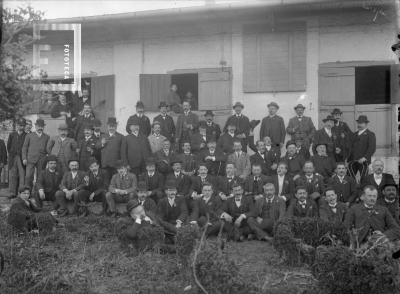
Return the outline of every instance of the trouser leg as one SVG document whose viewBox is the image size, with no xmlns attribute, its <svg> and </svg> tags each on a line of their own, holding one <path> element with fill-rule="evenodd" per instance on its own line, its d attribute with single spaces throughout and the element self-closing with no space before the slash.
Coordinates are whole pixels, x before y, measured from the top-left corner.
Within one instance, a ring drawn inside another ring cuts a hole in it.
<svg viewBox="0 0 400 294">
<path fill-rule="evenodd" d="M 65 211 L 67 209 L 67 205 L 66 194 L 62 191 L 57 191 L 55 194 L 55 196 L 56 202 L 59 207 L 60 211 Z"/>
<path fill-rule="evenodd" d="M 116 195 L 110 192 L 107 192 L 105 196 L 107 205 L 110 213 L 114 213 L 116 209 L 115 206 L 114 195 Z"/>
<path fill-rule="evenodd" d="M 26 185 L 30 187 L 32 187 L 34 177 L 35 169 L 35 164 L 31 163 L 27 163 L 26 167 L 25 184 Z"/>
<path fill-rule="evenodd" d="M 268 236 L 267 232 L 270 234 L 272 234 L 273 224 L 272 220 L 268 219 L 263 219 L 261 223 L 258 222 L 255 218 L 251 217 L 247 220 L 248 225 L 252 232 L 256 234 L 257 238 L 260 239 L 265 238 L 263 237 Z"/>
</svg>

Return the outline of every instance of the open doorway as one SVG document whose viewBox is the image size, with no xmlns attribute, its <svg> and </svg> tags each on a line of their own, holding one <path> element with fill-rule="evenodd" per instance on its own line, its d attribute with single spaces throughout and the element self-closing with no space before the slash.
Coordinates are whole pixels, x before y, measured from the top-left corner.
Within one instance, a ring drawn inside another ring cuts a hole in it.
<svg viewBox="0 0 400 294">
<path fill-rule="evenodd" d="M 190 98 L 191 102 L 191 109 L 194 110 L 198 110 L 198 74 L 196 73 L 189 73 L 185 74 L 172 74 L 171 77 L 171 84 L 176 84 L 178 89 L 177 92 L 182 102 L 187 98 Z"/>
</svg>

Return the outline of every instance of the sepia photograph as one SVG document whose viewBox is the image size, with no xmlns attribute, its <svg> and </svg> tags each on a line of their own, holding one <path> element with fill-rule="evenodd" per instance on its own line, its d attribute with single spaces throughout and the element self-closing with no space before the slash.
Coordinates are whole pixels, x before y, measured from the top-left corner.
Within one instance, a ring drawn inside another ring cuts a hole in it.
<svg viewBox="0 0 400 294">
<path fill-rule="evenodd" d="M 1 24 L 0 67 L 0 294 L 356 294 L 400 294 L 400 203 L 399 199 L 400 111 L 400 0 L 4 0 L 0 2 Z"/>
</svg>

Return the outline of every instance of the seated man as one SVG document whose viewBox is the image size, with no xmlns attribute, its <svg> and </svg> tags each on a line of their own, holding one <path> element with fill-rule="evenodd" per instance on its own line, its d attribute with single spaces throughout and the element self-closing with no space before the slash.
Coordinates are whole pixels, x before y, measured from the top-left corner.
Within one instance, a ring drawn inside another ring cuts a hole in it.
<svg viewBox="0 0 400 294">
<path fill-rule="evenodd" d="M 162 145 L 162 149 L 154 154 L 156 161 L 156 166 L 158 171 L 166 177 L 168 173 L 172 172 L 171 165 L 171 160 L 176 157 L 176 156 L 172 149 L 171 148 L 171 144 L 169 140 L 164 140 Z"/>
<path fill-rule="evenodd" d="M 235 131 L 236 133 L 236 126 L 231 123 L 227 125 L 227 130 L 223 135 L 222 134 L 218 140 L 217 145 L 217 149 L 221 151 L 226 154 L 230 154 L 234 151 L 233 148 L 233 143 L 236 138 Z"/>
<path fill-rule="evenodd" d="M 83 202 L 87 202 L 87 200 L 92 201 L 101 202 L 103 205 L 103 212 L 105 212 L 107 207 L 106 196 L 109 187 L 108 176 L 106 171 L 101 169 L 100 168 L 99 164 L 93 156 L 88 163 L 89 169 L 88 175 L 89 181 L 87 189 L 90 193 L 88 199 L 79 199 Z"/>
<path fill-rule="evenodd" d="M 333 156 L 328 156 L 326 150 L 326 144 L 322 143 L 320 143 L 316 145 L 316 150 L 317 154 L 315 154 L 311 157 L 311 161 L 313 162 L 315 168 L 315 172 L 319 174 L 327 181 L 334 173 L 336 168 L 336 164 L 335 160 Z"/>
<path fill-rule="evenodd" d="M 206 150 L 207 142 L 206 129 L 204 125 L 201 125 L 198 127 L 198 131 L 190 135 L 190 143 L 192 151 L 196 156 L 200 154 L 205 148 Z"/>
<path fill-rule="evenodd" d="M 58 214 L 61 216 L 64 216 L 68 214 L 72 214 L 76 213 L 81 214 L 76 210 L 81 206 L 80 200 L 89 197 L 90 193 L 86 188 L 88 184 L 88 178 L 86 173 L 77 169 L 79 168 L 79 164 L 77 159 L 71 159 L 68 164 L 70 171 L 65 173 L 62 179 L 60 186 L 60 190 L 57 191 L 55 195 L 59 208 Z M 73 203 L 72 207 L 68 208 L 67 205 L 69 203 Z"/>
<path fill-rule="evenodd" d="M 179 196 L 186 197 L 189 193 L 191 185 L 191 178 L 188 176 L 184 175 L 181 171 L 182 167 L 182 163 L 180 159 L 176 157 L 174 158 L 176 159 L 172 159 L 171 162 L 173 173 L 169 174 L 167 177 L 165 182 L 174 183 L 175 186 L 177 190 L 177 195 Z"/>
<path fill-rule="evenodd" d="M 345 203 L 349 207 L 356 203 L 358 197 L 357 184 L 353 178 L 347 175 L 347 168 L 344 162 L 337 163 L 336 174 L 328 180 L 328 186 L 332 187 L 337 193 L 338 201 Z"/>
<path fill-rule="evenodd" d="M 377 159 L 373 161 L 372 166 L 373 173 L 365 176 L 362 180 L 361 183 L 361 188 L 362 188 L 367 185 L 371 185 L 376 187 L 378 191 L 378 198 L 382 198 L 382 188 L 387 182 L 391 183 L 395 181 L 392 175 L 388 173 L 384 173 L 384 164 L 382 160 L 378 159 Z"/>
<path fill-rule="evenodd" d="M 345 215 L 348 209 L 347 205 L 342 202 L 338 201 L 338 197 L 333 187 L 328 187 L 325 191 L 325 201 L 322 202 L 319 207 L 319 212 L 320 218 L 329 222 L 334 223 L 340 223 L 344 222 Z"/>
<path fill-rule="evenodd" d="M 284 162 L 280 162 L 278 165 L 277 170 L 277 174 L 272 176 L 271 180 L 275 187 L 275 191 L 278 197 L 282 198 L 286 203 L 287 207 L 289 205 L 292 200 L 294 196 L 294 192 L 295 186 L 293 181 L 292 178 L 287 175 L 288 167 L 287 169 L 287 164 Z"/>
<path fill-rule="evenodd" d="M 377 205 L 378 192 L 375 186 L 368 185 L 363 188 L 363 192 L 360 198 L 362 203 L 353 205 L 348 211 L 345 218 L 345 224 L 349 231 L 355 229 L 358 231 L 357 235 L 359 244 L 367 241 L 369 237 L 376 233 L 384 234 L 390 241 L 398 240 L 400 237 L 400 228 L 386 207 Z"/>
<path fill-rule="evenodd" d="M 182 144 L 182 149 L 183 153 L 177 155 L 180 160 L 182 163 L 182 173 L 190 177 L 194 175 L 198 167 L 197 157 L 191 152 L 191 143 L 185 140 Z"/>
<path fill-rule="evenodd" d="M 307 193 L 311 199 L 315 201 L 319 201 L 319 199 L 324 192 L 325 187 L 323 177 L 317 173 L 315 173 L 314 164 L 310 161 L 306 161 L 303 168 L 303 174 L 298 177 L 295 181 L 295 186 L 302 186 L 306 187 L 307 191 Z"/>
<path fill-rule="evenodd" d="M 226 200 L 234 196 L 232 192 L 233 186 L 237 184 L 238 184 L 242 185 L 242 181 L 239 177 L 235 176 L 235 168 L 233 163 L 227 163 L 225 168 L 226 174 L 225 176 L 219 176 L 217 180 L 217 187 L 218 194 L 222 200 Z"/>
<path fill-rule="evenodd" d="M 289 141 L 286 143 L 286 147 L 287 151 L 286 154 L 283 158 L 282 156 L 282 161 L 286 163 L 288 168 L 288 176 L 295 180 L 295 176 L 301 173 L 305 160 L 301 154 L 297 154 L 296 143 L 293 141 Z"/>
<path fill-rule="evenodd" d="M 207 149 L 204 149 L 199 155 L 199 161 L 201 162 L 205 162 L 207 165 L 208 170 L 211 175 L 216 176 L 224 175 L 226 160 L 226 155 L 221 151 L 216 149 L 216 143 L 213 139 L 207 143 Z"/>
<path fill-rule="evenodd" d="M 158 213 L 160 225 L 164 228 L 164 232 L 170 243 L 174 243 L 173 238 L 176 234 L 178 229 L 186 222 L 188 215 L 188 211 L 185 199 L 177 196 L 177 190 L 174 182 L 167 181 L 165 187 L 165 192 L 167 197 L 161 199 L 158 204 Z"/>
<path fill-rule="evenodd" d="M 261 198 L 257 199 L 254 205 L 252 214 L 248 220 L 248 224 L 251 230 L 256 236 L 258 240 L 272 241 L 273 230 L 275 222 L 284 217 L 286 210 L 286 204 L 284 200 L 280 198 L 276 195 L 275 187 L 273 183 L 266 183 L 263 187 L 264 192 Z"/>
<path fill-rule="evenodd" d="M 233 144 L 233 148 L 234 152 L 229 155 L 228 154 L 227 162 L 233 162 L 235 166 L 236 170 L 236 175 L 240 177 L 244 181 L 250 174 L 251 169 L 250 158 L 248 154 L 242 151 L 242 144 L 240 139 L 235 139 Z"/>
<path fill-rule="evenodd" d="M 383 197 L 379 198 L 378 197 L 377 204 L 386 207 L 389 211 L 397 223 L 400 224 L 399 214 L 400 214 L 399 200 L 398 195 L 397 186 L 395 182 L 386 182 L 382 188 L 382 193 Z"/>
<path fill-rule="evenodd" d="M 57 158 L 54 154 L 47 157 L 47 167 L 39 173 L 36 183 L 35 191 L 33 197 L 38 207 L 42 207 L 42 201 L 49 201 L 53 202 L 53 211 L 51 212 L 54 216 L 57 212 L 57 205 L 55 195 L 60 185 L 62 178 L 62 174 L 57 171 Z"/>
<path fill-rule="evenodd" d="M 30 195 L 30 187 L 26 186 L 19 189 L 19 193 L 17 198 L 13 200 L 10 209 L 8 217 L 8 224 L 19 231 L 26 232 L 39 229 L 38 224 L 45 222 L 49 222 L 50 227 L 55 225 L 56 222 L 54 218 L 50 213 L 40 212 L 40 208 L 39 208 L 29 199 Z"/>
<path fill-rule="evenodd" d="M 271 168 L 269 163 L 265 154 L 265 142 L 259 139 L 256 143 L 257 152 L 250 156 L 250 162 L 252 166 L 255 164 L 259 164 L 262 168 L 262 174 L 266 175 L 270 175 L 271 173 Z"/>
<path fill-rule="evenodd" d="M 106 194 L 106 200 L 108 207 L 108 213 L 113 217 L 117 216 L 115 204 L 118 203 L 126 203 L 130 200 L 136 198 L 137 179 L 135 175 L 128 172 L 127 167 L 121 160 L 116 162 L 117 173 L 111 179 L 108 191 Z"/>
<path fill-rule="evenodd" d="M 296 153 L 302 156 L 305 160 L 309 160 L 311 155 L 310 156 L 310 152 L 305 145 L 304 140 L 301 136 L 296 136 L 295 140 L 296 148 Z"/>
<path fill-rule="evenodd" d="M 222 209 L 223 212 L 220 217 L 225 221 L 224 231 L 228 233 L 229 238 L 235 241 L 243 241 L 250 233 L 250 229 L 247 221 L 251 214 L 253 210 L 253 201 L 252 197 L 244 196 L 244 191 L 242 186 L 238 183 L 233 185 L 233 194 L 234 196 L 223 202 Z"/>
<path fill-rule="evenodd" d="M 220 220 L 222 201 L 218 195 L 214 195 L 213 186 L 211 183 L 204 183 L 202 186 L 202 197 L 194 201 L 194 207 L 189 219 L 191 224 L 196 224 L 203 228 L 208 222 L 206 233 L 207 238 L 209 236 L 218 235 L 220 229 L 222 224 L 221 220 Z M 209 219 L 206 217 L 209 216 Z"/>
<path fill-rule="evenodd" d="M 146 213 L 149 213 L 155 216 L 156 216 L 157 212 L 157 206 L 155 201 L 149 196 L 147 188 L 146 182 L 139 181 L 137 187 L 137 194 L 139 203 L 144 209 Z"/>
<path fill-rule="evenodd" d="M 147 188 L 147 196 L 149 196 L 156 204 L 159 200 L 164 197 L 164 182 L 165 180 L 163 175 L 156 170 L 156 167 L 155 162 L 152 158 L 148 158 L 146 161 L 146 172 L 140 177 L 144 182 Z"/>
<path fill-rule="evenodd" d="M 198 175 L 191 178 L 191 187 L 187 198 L 186 198 L 188 210 L 191 214 L 194 208 L 194 201 L 203 197 L 202 192 L 204 183 L 205 184 L 209 184 L 213 185 L 213 193 L 217 186 L 216 183 L 216 179 L 212 176 L 208 174 L 208 170 L 206 164 L 204 163 L 200 163 L 199 166 L 198 171 Z"/>
<path fill-rule="evenodd" d="M 318 217 L 318 207 L 315 201 L 308 197 L 307 188 L 303 186 L 297 186 L 295 189 L 295 194 L 296 200 L 291 202 L 287 210 L 286 216 L 290 217 Z"/>
<path fill-rule="evenodd" d="M 254 200 L 263 196 L 263 187 L 265 183 L 273 181 L 272 180 L 272 179 L 262 174 L 262 168 L 260 164 L 256 163 L 252 165 L 252 171 L 251 175 L 248 176 L 244 182 L 244 187 L 245 195 L 251 195 Z"/>
</svg>

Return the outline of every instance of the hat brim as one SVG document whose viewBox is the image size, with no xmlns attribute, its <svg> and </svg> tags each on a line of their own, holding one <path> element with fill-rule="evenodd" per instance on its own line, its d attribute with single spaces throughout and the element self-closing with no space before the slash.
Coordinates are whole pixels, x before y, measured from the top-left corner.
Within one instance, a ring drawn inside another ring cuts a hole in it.
<svg viewBox="0 0 400 294">
<path fill-rule="evenodd" d="M 331 121 L 335 122 L 338 120 L 334 119 L 326 119 L 326 118 L 322 120 L 325 124 L 326 121 Z"/>
<path fill-rule="evenodd" d="M 356 120 L 356 122 L 361 123 L 369 123 L 369 120 Z"/>
<path fill-rule="evenodd" d="M 299 108 L 305 109 L 305 107 L 303 106 L 297 106 L 293 108 L 295 109 L 295 110 Z"/>
<path fill-rule="evenodd" d="M 243 104 L 235 104 L 233 107 L 234 110 L 236 107 L 241 107 L 243 110 L 244 106 Z"/>
<path fill-rule="evenodd" d="M 279 106 L 276 104 L 269 104 L 267 105 L 268 109 L 270 107 L 274 107 L 278 109 L 279 109 Z"/>
</svg>

